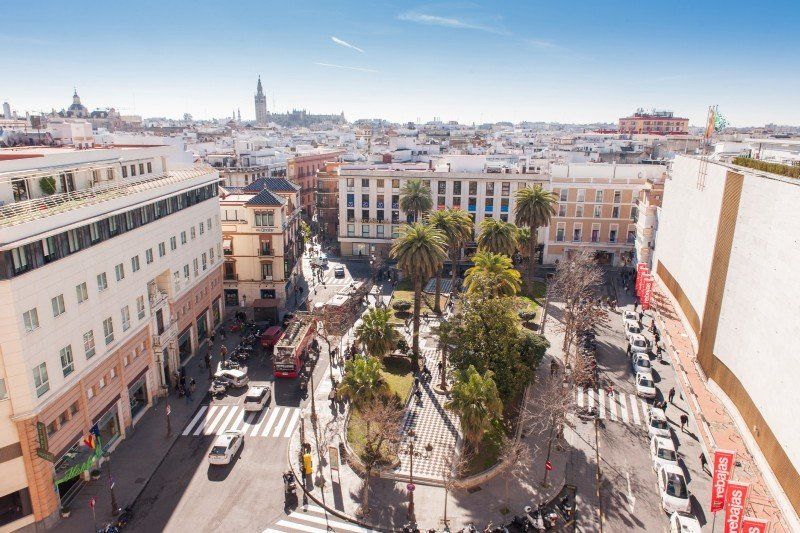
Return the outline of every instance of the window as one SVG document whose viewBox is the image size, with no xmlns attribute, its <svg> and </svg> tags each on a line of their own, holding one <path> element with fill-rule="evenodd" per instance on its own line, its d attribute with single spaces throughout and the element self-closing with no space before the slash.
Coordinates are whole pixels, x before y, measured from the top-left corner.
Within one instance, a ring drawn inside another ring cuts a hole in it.
<svg viewBox="0 0 800 533">
<path fill-rule="evenodd" d="M 194 226 L 193 225 L 190 229 L 190 235 L 192 240 L 194 240 L 196 237 L 196 230 Z"/>
<path fill-rule="evenodd" d="M 438 181 L 437 183 L 438 195 L 442 195 L 446 194 L 446 182 L 444 181 Z"/>
<path fill-rule="evenodd" d="M 485 199 L 485 211 L 490 213 L 493 212 L 493 198 L 490 197 Z"/>
<path fill-rule="evenodd" d="M 131 258 L 131 262 L 132 272 L 137 272 L 140 268 L 140 263 L 139 256 L 137 255 Z"/>
<path fill-rule="evenodd" d="M 379 238 L 383 238 L 385 234 L 385 226 L 383 225 L 378 225 L 376 228 L 377 232 L 376 236 Z"/>
<path fill-rule="evenodd" d="M 138 165 L 139 169 L 139 174 L 144 174 L 144 165 L 143 163 L 139 163 Z"/>
<path fill-rule="evenodd" d="M 596 190 L 595 193 L 595 202 L 598 203 L 602 203 L 603 201 L 603 195 L 604 191 L 602 190 Z"/>
<path fill-rule="evenodd" d="M 195 277 L 199 276 L 199 262 L 197 258 L 193 259 L 193 267 L 194 275 Z"/>
<path fill-rule="evenodd" d="M 60 358 L 64 377 L 66 377 L 74 371 L 74 364 L 72 350 L 70 344 L 60 350 Z"/>
<path fill-rule="evenodd" d="M 74 417 L 78 412 L 79 410 L 79 406 L 78 402 L 75 402 L 69 406 L 69 412 L 70 418 Z"/>
<path fill-rule="evenodd" d="M 264 212 L 255 212 L 255 226 L 268 227 L 274 226 L 274 211 L 268 211 Z"/>
<path fill-rule="evenodd" d="M 557 228 L 556 235 L 556 242 L 564 242 L 565 236 L 565 229 L 563 225 L 559 224 Z"/>
<path fill-rule="evenodd" d="M 361 220 L 366 221 L 370 219 L 370 216 L 369 209 L 365 209 L 363 210 L 362 211 Z"/>
<path fill-rule="evenodd" d="M 565 208 L 567 208 L 566 204 L 559 204 L 558 213 L 558 217 L 566 217 L 567 209 Z"/>
<path fill-rule="evenodd" d="M 471 195 L 477 195 L 477 181 L 469 181 L 468 184 L 468 194 Z"/>
<path fill-rule="evenodd" d="M 76 286 L 77 300 L 79 304 L 82 303 L 88 299 L 88 292 L 86 283 L 85 282 Z"/>
<path fill-rule="evenodd" d="M 166 247 L 165 242 L 162 242 L 158 244 L 159 257 L 164 257 L 166 254 Z"/>
<path fill-rule="evenodd" d="M 51 302 L 53 314 L 54 317 L 58 317 L 65 312 L 65 306 L 64 301 L 63 294 L 61 294 L 51 299 Z"/>
<path fill-rule="evenodd" d="M 109 317 L 103 321 L 103 328 L 105 339 L 106 346 L 107 345 L 114 341 L 113 321 L 111 317 Z"/>
<path fill-rule="evenodd" d="M 510 192 L 510 182 L 501 182 L 501 195 L 504 196 L 509 196 Z"/>
<path fill-rule="evenodd" d="M 638 216 L 638 209 L 636 206 L 632 206 L 631 208 L 630 217 L 631 220 L 636 221 Z"/>
<path fill-rule="evenodd" d="M 180 234 L 180 240 L 182 245 L 185 245 L 187 242 L 187 236 L 185 231 L 182 231 Z"/>
<path fill-rule="evenodd" d="M 207 255 L 204 251 L 201 255 L 202 270 L 205 271 L 207 268 Z"/>
<path fill-rule="evenodd" d="M 150 247 L 150 249 L 145 250 L 146 264 L 151 264 L 153 261 L 153 251 Z"/>
<path fill-rule="evenodd" d="M 29 266 L 26 253 L 25 248 L 21 247 L 16 248 L 12 249 L 12 257 L 13 269 L 15 274 L 19 274 L 28 270 Z"/>
<path fill-rule="evenodd" d="M 26 332 L 31 332 L 39 327 L 38 313 L 36 308 L 33 308 L 23 313 L 23 320 Z"/>
<path fill-rule="evenodd" d="M 125 214 L 125 225 L 127 230 L 130 230 L 134 229 L 135 224 L 134 223 L 133 215 L 132 211 L 127 211 Z"/>
<path fill-rule="evenodd" d="M 562 202 L 566 202 L 567 200 L 568 190 L 566 189 L 561 189 L 560 192 L 559 201 Z"/>
<path fill-rule="evenodd" d="M 369 225 L 365 224 L 363 224 L 362 227 L 362 237 L 369 237 L 370 233 L 369 229 Z"/>
<path fill-rule="evenodd" d="M 627 244 L 635 244 L 636 234 L 635 230 L 629 230 L 627 234 Z"/>
<path fill-rule="evenodd" d="M 461 204 L 461 197 L 459 196 L 454 196 L 453 199 L 452 204 L 454 208 L 460 208 Z"/>
<path fill-rule="evenodd" d="M 351 188 L 354 187 L 354 178 L 347 178 L 346 181 L 346 186 Z"/>
<path fill-rule="evenodd" d="M 102 390 L 106 385 L 106 377 L 104 376 L 98 380 L 98 382 L 97 386 L 99 390 Z"/>
<path fill-rule="evenodd" d="M 576 225 L 573 229 L 573 242 L 581 242 L 582 238 L 582 227 Z"/>
<path fill-rule="evenodd" d="M 148 223 L 150 219 L 149 217 L 150 213 L 149 210 L 149 206 L 145 206 L 140 208 L 141 224 L 143 225 Z"/>
<path fill-rule="evenodd" d="M 81 249 L 80 242 L 80 237 L 77 230 L 74 229 L 67 232 L 68 247 L 69 253 L 75 253 Z"/>
<path fill-rule="evenodd" d="M 47 237 L 42 240 L 42 245 L 43 257 L 45 264 L 55 260 L 57 258 L 56 254 L 56 250 L 55 237 Z M 112 218 L 108 220 L 114 220 L 112 216 Z"/>
<path fill-rule="evenodd" d="M 453 195 L 461 195 L 461 181 L 454 181 L 453 184 Z"/>
<path fill-rule="evenodd" d="M 584 206 L 582 205 L 576 205 L 575 217 L 578 218 L 582 218 L 584 215 L 583 210 L 584 212 Z"/>
<path fill-rule="evenodd" d="M 376 182 L 377 188 L 380 190 L 384 189 L 385 184 L 385 180 L 383 179 L 377 179 Z"/>
<path fill-rule="evenodd" d="M 212 265 L 214 262 L 215 257 L 214 250 L 213 248 L 209 248 L 209 260 Z"/>
<path fill-rule="evenodd" d="M 54 435 L 57 431 L 58 429 L 57 422 L 54 420 L 52 421 L 46 425 L 46 430 L 48 437 Z"/>
<path fill-rule="evenodd" d="M 613 203 L 617 204 L 621 202 L 621 191 L 617 190 L 614 191 Z"/>
<path fill-rule="evenodd" d="M 361 187 L 364 188 L 369 188 L 370 186 L 370 184 L 369 179 L 365 178 L 362 178 L 361 181 Z"/>
<path fill-rule="evenodd" d="M 200 222 L 199 227 L 199 234 L 202 235 L 204 234 L 205 227 L 204 222 Z"/>
<path fill-rule="evenodd" d="M 362 194 L 361 203 L 361 207 L 364 208 L 369 208 L 370 204 L 370 201 L 369 194 Z"/>
<path fill-rule="evenodd" d="M 392 184 L 392 188 L 395 189 L 400 187 L 400 180 L 398 179 L 393 179 L 391 180 Z"/>
<path fill-rule="evenodd" d="M 190 276 L 190 273 L 189 266 L 187 263 L 183 268 L 183 274 L 185 279 L 188 280 Z"/>
<path fill-rule="evenodd" d="M 129 306 L 125 305 L 121 310 L 122 327 L 123 331 L 127 331 L 130 327 L 130 319 Z"/>
<path fill-rule="evenodd" d="M 609 233 L 609 242 L 612 243 L 616 243 L 617 239 L 617 229 L 611 229 Z"/>
<path fill-rule="evenodd" d="M 98 291 L 101 292 L 107 289 L 108 286 L 106 273 L 102 273 L 97 275 L 97 279 Z"/>
<path fill-rule="evenodd" d="M 591 232 L 591 242 L 594 243 L 598 243 L 599 241 L 599 228 L 595 226 L 593 226 Z"/>
<path fill-rule="evenodd" d="M 152 164 L 151 162 L 147 162 L 146 164 L 147 168 L 147 172 L 150 173 L 152 172 Z"/>
<path fill-rule="evenodd" d="M 124 269 L 124 265 L 121 263 L 115 266 L 115 273 L 116 279 L 118 282 L 125 278 Z"/>
<path fill-rule="evenodd" d="M 582 203 L 585 201 L 586 189 L 578 189 L 577 194 L 577 202 Z"/>
<path fill-rule="evenodd" d="M 602 212 L 602 206 L 600 205 L 595 205 L 594 208 L 594 212 L 593 214 L 594 218 L 601 218 Z"/>
<path fill-rule="evenodd" d="M 0 378 L 0 400 L 5 400 L 7 397 L 7 389 L 4 378 Z"/>
<path fill-rule="evenodd" d="M 172 236 L 170 239 L 170 247 L 171 251 L 172 251 L 176 250 L 177 246 L 177 240 L 175 236 Z"/>
<path fill-rule="evenodd" d="M 99 222 L 94 222 L 90 224 L 90 243 L 94 244 L 100 241 L 102 236 L 100 224 Z"/>
<path fill-rule="evenodd" d="M 355 236 L 355 225 L 353 224 L 348 224 L 347 227 L 347 235 L 348 237 L 352 237 Z"/>
<path fill-rule="evenodd" d="M 130 167 L 130 173 L 132 177 L 135 176 L 136 176 L 136 166 L 133 164 L 131 164 Z"/>
<path fill-rule="evenodd" d="M 212 219 L 210 218 L 208 218 L 206 224 L 209 231 L 211 230 L 212 224 Z"/>
<path fill-rule="evenodd" d="M 262 263 L 261 268 L 262 280 L 272 280 L 273 274 L 273 267 L 272 263 Z"/>
<path fill-rule="evenodd" d="M 90 400 L 95 396 L 95 388 L 93 387 L 91 387 L 86 390 L 87 395 L 87 399 Z"/>
<path fill-rule="evenodd" d="M 489 196 L 493 196 L 495 193 L 495 183 L 493 182 L 487 182 L 486 185 L 486 195 Z"/>
<path fill-rule="evenodd" d="M 41 364 L 33 368 L 33 374 L 37 397 L 41 397 L 44 394 L 49 391 L 49 380 L 46 367 L 46 363 L 42 362 Z"/>
<path fill-rule="evenodd" d="M 612 209 L 612 218 L 619 218 L 620 216 L 620 207 L 618 206 L 613 206 Z"/>
<path fill-rule="evenodd" d="M 399 236 L 399 226 L 392 226 L 391 231 L 392 229 L 392 238 L 398 238 Z"/>
<path fill-rule="evenodd" d="M 122 168 L 122 176 L 123 178 L 127 178 L 128 176 L 128 172 L 127 167 L 123 165 Z"/>
<path fill-rule="evenodd" d="M 94 339 L 93 330 L 90 330 L 83 334 L 83 342 L 85 353 L 86 359 L 89 359 L 95 355 L 95 343 Z"/>
</svg>

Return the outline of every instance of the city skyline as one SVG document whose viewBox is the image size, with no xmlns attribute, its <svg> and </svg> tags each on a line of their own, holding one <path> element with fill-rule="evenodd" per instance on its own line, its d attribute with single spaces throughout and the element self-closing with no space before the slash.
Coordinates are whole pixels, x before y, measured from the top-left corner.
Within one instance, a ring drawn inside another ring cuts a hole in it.
<svg viewBox="0 0 800 533">
<path fill-rule="evenodd" d="M 11 2 L 4 7 L 13 24 L 0 32 L 0 60 L 26 84 L 6 84 L 0 97 L 21 112 L 66 108 L 74 85 L 87 108 L 114 107 L 126 113 L 177 118 L 188 112 L 198 119 L 229 116 L 231 109 L 242 108 L 244 120 L 254 120 L 253 98 L 256 80 L 261 75 L 270 112 L 299 108 L 315 113 L 344 113 L 348 119 L 381 118 L 399 122 L 431 120 L 434 116 L 461 122 L 534 121 L 573 123 L 614 122 L 639 107 L 669 109 L 690 119 L 691 125 L 703 125 L 708 105 L 719 105 L 733 126 L 800 123 L 800 107 L 790 90 L 800 79 L 796 66 L 800 40 L 790 27 L 799 6 L 776 1 L 771 4 L 787 16 L 773 17 L 765 11 L 748 11 L 746 26 L 736 6 L 674 6 L 668 20 L 660 20 L 649 5 L 615 3 L 606 5 L 580 4 L 569 14 L 555 6 L 496 3 L 383 4 L 364 9 L 354 2 L 331 5 L 298 4 L 289 9 L 279 4 L 239 3 L 230 16 L 232 41 L 219 38 L 221 20 L 213 3 L 197 2 L 187 11 L 183 6 L 146 2 L 109 8 L 94 2 L 36 5 Z M 78 12 L 90 31 L 81 31 L 62 22 Z M 126 24 L 106 24 L 109 16 Z"/>
</svg>

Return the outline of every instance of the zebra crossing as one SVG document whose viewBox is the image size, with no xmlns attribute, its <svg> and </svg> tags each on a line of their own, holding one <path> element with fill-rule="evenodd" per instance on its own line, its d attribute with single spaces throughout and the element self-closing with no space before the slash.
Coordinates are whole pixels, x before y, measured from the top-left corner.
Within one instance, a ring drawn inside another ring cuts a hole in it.
<svg viewBox="0 0 800 533">
<path fill-rule="evenodd" d="M 265 529 L 263 533 L 280 533 L 297 532 L 320 533 L 334 532 L 341 533 L 370 533 L 374 531 L 342 520 L 328 513 L 321 507 L 314 505 L 309 505 L 306 507 L 301 507 L 292 512 L 284 519 L 279 520 L 269 528 Z"/>
<path fill-rule="evenodd" d="M 182 436 L 197 436 L 220 435 L 229 430 L 235 430 L 242 431 L 246 436 L 257 437 L 273 437 L 286 438 L 290 437 L 300 418 L 301 409 L 296 407 L 287 407 L 277 406 L 257 412 L 247 412 L 241 405 L 202 405 L 181 433 Z"/>
<path fill-rule="evenodd" d="M 621 422 L 625 424 L 637 426 L 641 425 L 646 426 L 650 405 L 643 399 L 638 397 L 634 394 L 617 392 L 610 394 L 604 389 L 589 389 L 577 388 L 575 396 L 576 402 L 579 408 L 596 408 L 598 418 Z"/>
</svg>

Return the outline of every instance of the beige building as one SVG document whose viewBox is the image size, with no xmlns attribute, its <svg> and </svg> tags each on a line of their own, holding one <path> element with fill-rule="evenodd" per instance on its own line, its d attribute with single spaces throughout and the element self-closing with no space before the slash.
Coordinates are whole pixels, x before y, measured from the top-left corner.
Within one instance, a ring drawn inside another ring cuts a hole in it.
<svg viewBox="0 0 800 533">
<path fill-rule="evenodd" d="M 302 254 L 302 244 L 299 233 L 300 209 L 300 188 L 284 178 L 261 178 L 243 188 L 223 188 L 220 201 L 224 263 L 224 285 L 225 305 L 229 307 L 243 307 L 253 314 L 255 320 L 276 323 L 286 311 L 286 307 L 294 305 L 297 295 L 295 282 L 300 273 L 299 259 Z"/>
<path fill-rule="evenodd" d="M 574 251 L 589 249 L 594 252 L 601 263 L 611 265 L 629 265 L 634 261 L 637 230 L 638 210 L 637 202 L 641 191 L 648 187 L 648 180 L 662 180 L 667 167 L 660 165 L 629 165 L 581 163 L 577 164 L 551 164 L 549 186 L 558 199 L 556 212 L 547 231 L 544 252 L 544 263 L 552 263 Z"/>
<path fill-rule="evenodd" d="M 101 459 L 81 443 L 94 426 L 100 435 L 98 450 L 109 453 L 129 433 L 157 395 L 165 393 L 168 377 L 194 354 L 211 329 L 221 322 L 222 269 L 217 185 L 218 173 L 206 165 L 172 168 L 173 146 L 119 147 L 85 149 L 34 147 L 0 150 L 0 390 L 0 489 L 7 529 L 13 530 L 37 522 L 56 522 L 60 505 L 67 505 L 83 485 L 89 470 Z"/>
<path fill-rule="evenodd" d="M 679 135 L 688 134 L 689 118 L 675 117 L 672 111 L 654 111 L 647 113 L 640 109 L 633 114 L 619 119 L 619 133 L 636 134 Z"/>
</svg>

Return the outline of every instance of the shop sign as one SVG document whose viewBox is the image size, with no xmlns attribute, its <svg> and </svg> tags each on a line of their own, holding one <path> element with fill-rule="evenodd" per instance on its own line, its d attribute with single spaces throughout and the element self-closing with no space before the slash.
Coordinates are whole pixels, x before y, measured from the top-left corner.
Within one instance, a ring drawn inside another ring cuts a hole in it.
<svg viewBox="0 0 800 533">
<path fill-rule="evenodd" d="M 766 533 L 768 529 L 769 522 L 767 520 L 745 516 L 742 521 L 741 529 L 742 533 Z"/>
<path fill-rule="evenodd" d="M 39 448 L 46 451 L 49 449 L 48 442 L 48 438 L 47 434 L 46 425 L 42 422 L 37 422 L 36 425 Z"/>
<path fill-rule="evenodd" d="M 53 454 L 46 450 L 41 448 L 37 448 L 36 452 L 37 456 L 38 456 L 43 459 L 50 462 L 55 463 L 55 457 Z"/>
<path fill-rule="evenodd" d="M 725 493 L 729 479 L 733 472 L 735 456 L 736 452 L 727 450 L 715 450 L 713 461 L 713 471 L 711 489 L 711 504 L 710 511 L 714 513 L 724 508 Z"/>
<path fill-rule="evenodd" d="M 725 494 L 725 533 L 738 533 L 742 531 L 741 527 L 749 490 L 749 483 L 745 483 L 737 481 L 729 481 Z"/>
</svg>

